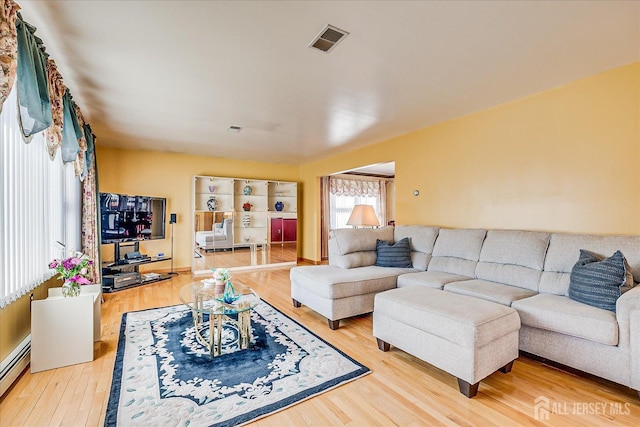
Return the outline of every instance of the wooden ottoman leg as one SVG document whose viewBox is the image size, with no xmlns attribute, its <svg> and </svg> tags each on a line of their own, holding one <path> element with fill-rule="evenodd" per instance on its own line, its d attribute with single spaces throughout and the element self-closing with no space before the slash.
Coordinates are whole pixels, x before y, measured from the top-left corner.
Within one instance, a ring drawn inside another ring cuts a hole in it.
<svg viewBox="0 0 640 427">
<path fill-rule="evenodd" d="M 377 342 L 378 349 L 384 352 L 389 351 L 390 347 L 390 344 L 378 338 L 376 338 Z"/>
<path fill-rule="evenodd" d="M 339 327 L 340 320 L 332 320 L 328 319 L 328 324 L 330 329 L 333 330 L 337 330 Z"/>
<path fill-rule="evenodd" d="M 298 301 L 294 299 L 292 299 L 293 305 L 296 308 L 298 308 L 302 306 L 302 304 Z"/>
<path fill-rule="evenodd" d="M 515 361 L 511 361 L 504 366 L 498 369 L 501 371 L 501 372 L 506 374 L 507 373 L 511 372 L 513 366 L 513 362 Z"/>
<path fill-rule="evenodd" d="M 467 397 L 470 398 L 474 397 L 477 393 L 479 385 L 479 382 L 474 384 L 470 384 L 462 379 L 458 378 L 459 391 Z"/>
</svg>

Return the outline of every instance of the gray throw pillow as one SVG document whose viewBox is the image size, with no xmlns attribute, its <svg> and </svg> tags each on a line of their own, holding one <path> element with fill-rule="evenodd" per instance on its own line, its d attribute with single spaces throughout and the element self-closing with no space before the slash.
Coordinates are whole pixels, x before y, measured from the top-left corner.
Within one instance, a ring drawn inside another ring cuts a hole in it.
<svg viewBox="0 0 640 427">
<path fill-rule="evenodd" d="M 385 267 L 408 268 L 412 268 L 410 244 L 409 238 L 407 237 L 392 244 L 390 244 L 381 240 L 377 239 L 376 246 L 376 254 L 377 256 L 375 264 L 377 266 Z"/>
<path fill-rule="evenodd" d="M 603 259 L 597 255 L 585 250 L 580 250 L 580 256 L 573 268 L 570 276 L 569 297 L 574 300 L 596 307 L 615 312 L 617 300 L 623 292 L 623 286 L 627 285 L 628 278 L 627 273 L 628 269 L 625 258 L 620 251 L 616 251 L 611 257 Z"/>
</svg>

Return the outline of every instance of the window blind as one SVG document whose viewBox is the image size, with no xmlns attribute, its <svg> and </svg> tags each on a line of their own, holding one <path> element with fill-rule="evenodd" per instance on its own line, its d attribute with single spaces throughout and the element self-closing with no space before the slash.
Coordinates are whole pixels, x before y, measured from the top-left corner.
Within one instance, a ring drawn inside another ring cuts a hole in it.
<svg viewBox="0 0 640 427">
<path fill-rule="evenodd" d="M 80 249 L 81 192 L 80 181 L 74 177 L 73 164 L 63 166 L 59 152 L 52 162 L 48 156 L 43 132 L 35 134 L 29 143 L 25 143 L 19 127 L 15 85 L 14 89 L 5 102 L 0 117 L 0 309 L 28 292 L 55 274 L 48 267 L 50 260 L 68 255 L 68 249 Z"/>
</svg>

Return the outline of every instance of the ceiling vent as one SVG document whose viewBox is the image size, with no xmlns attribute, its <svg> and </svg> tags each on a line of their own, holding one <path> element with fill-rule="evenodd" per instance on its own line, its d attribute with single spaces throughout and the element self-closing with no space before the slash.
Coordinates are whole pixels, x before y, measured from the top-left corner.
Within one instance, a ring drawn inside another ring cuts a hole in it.
<svg viewBox="0 0 640 427">
<path fill-rule="evenodd" d="M 332 50 L 340 41 L 346 37 L 349 33 L 343 30 L 337 28 L 330 25 L 326 25 L 312 41 L 309 45 L 309 47 L 315 48 L 320 50 L 324 52 L 328 52 Z"/>
<path fill-rule="evenodd" d="M 240 126 L 234 125 L 230 125 L 227 130 L 228 132 L 239 133 L 242 129 L 242 127 Z"/>
</svg>

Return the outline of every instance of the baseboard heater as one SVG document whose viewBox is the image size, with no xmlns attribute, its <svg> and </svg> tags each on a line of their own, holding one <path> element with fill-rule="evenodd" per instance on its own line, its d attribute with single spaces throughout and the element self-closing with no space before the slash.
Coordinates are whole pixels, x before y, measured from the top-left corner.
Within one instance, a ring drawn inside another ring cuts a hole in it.
<svg viewBox="0 0 640 427">
<path fill-rule="evenodd" d="M 2 396 L 28 365 L 30 361 L 31 339 L 31 335 L 28 335 L 0 364 L 0 396 Z"/>
</svg>

